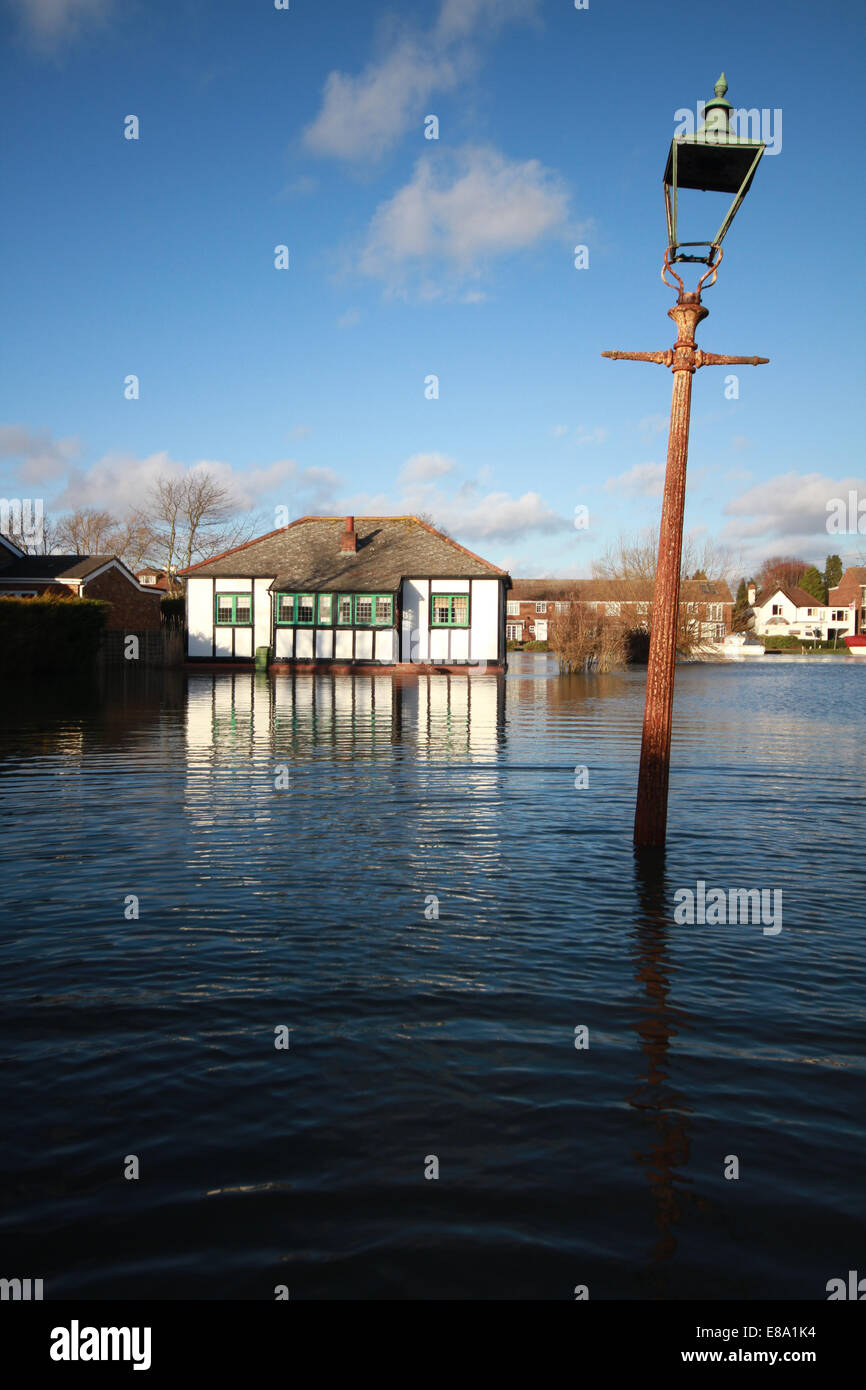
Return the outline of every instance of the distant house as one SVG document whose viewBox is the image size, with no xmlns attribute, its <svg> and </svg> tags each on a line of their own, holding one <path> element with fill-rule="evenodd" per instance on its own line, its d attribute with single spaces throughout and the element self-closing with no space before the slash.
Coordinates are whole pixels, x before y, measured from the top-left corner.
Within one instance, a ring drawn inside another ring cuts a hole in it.
<svg viewBox="0 0 866 1390">
<path fill-rule="evenodd" d="M 158 568 L 149 567 L 136 572 L 136 578 L 141 585 L 148 588 L 157 588 L 162 594 L 167 593 L 169 589 L 169 578 L 166 571 Z"/>
<path fill-rule="evenodd" d="M 117 556 L 33 555 L 25 553 L 7 536 L 0 534 L 0 597 L 30 597 L 46 593 L 64 596 L 105 600 L 111 604 L 106 625 L 108 629 L 138 632 L 159 630 L 161 621 L 159 593 L 145 588 Z"/>
<path fill-rule="evenodd" d="M 866 566 L 854 566 L 846 569 L 838 585 L 828 591 L 828 604 L 832 614 L 845 609 L 854 615 L 854 635 L 866 635 Z"/>
<path fill-rule="evenodd" d="M 649 625 L 653 595 L 653 584 L 639 581 L 607 579 L 575 580 L 559 580 L 515 579 L 507 599 L 506 632 L 508 640 L 519 642 L 548 640 L 551 619 L 575 603 L 583 604 L 598 617 L 623 619 L 635 628 Z M 699 639 L 708 642 L 721 641 L 732 628 L 733 601 L 728 585 L 723 581 L 687 580 L 682 583 L 680 596 L 681 610 L 695 626 Z"/>
<path fill-rule="evenodd" d="M 349 517 L 306 517 L 180 572 L 186 580 L 187 654 L 189 662 L 250 663 L 259 648 L 270 648 L 274 665 L 300 668 L 354 666 L 374 663 L 392 667 L 426 665 L 455 670 L 505 667 L 505 605 L 510 576 L 416 517 Z"/>
<path fill-rule="evenodd" d="M 844 585 L 843 594 L 849 598 L 848 602 L 832 598 L 845 583 L 845 575 L 836 590 L 831 590 L 827 605 L 797 585 L 776 585 L 758 595 L 754 584 L 748 585 L 748 600 L 754 615 L 754 631 L 759 636 L 791 636 L 808 640 L 831 640 L 857 632 L 858 609 L 856 605 L 861 599 L 862 590 L 858 590 L 856 584 Z M 846 575 L 857 571 L 846 571 Z"/>
</svg>

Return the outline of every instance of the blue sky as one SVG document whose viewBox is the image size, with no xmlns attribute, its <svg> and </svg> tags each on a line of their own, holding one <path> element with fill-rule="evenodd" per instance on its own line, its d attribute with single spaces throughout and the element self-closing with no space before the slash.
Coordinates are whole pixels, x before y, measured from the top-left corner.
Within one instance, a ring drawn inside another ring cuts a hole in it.
<svg viewBox="0 0 866 1390">
<path fill-rule="evenodd" d="M 122 513 L 158 473 L 209 462 L 269 526 L 279 505 L 294 515 L 427 511 L 463 543 L 518 575 L 583 575 L 617 535 L 657 523 L 672 375 L 660 367 L 602 360 L 602 349 L 666 349 L 675 337 L 659 272 L 665 243 L 661 177 L 678 110 L 708 99 L 723 68 L 733 105 L 767 109 L 780 150 L 765 157 L 732 232 L 698 343 L 709 351 L 769 356 L 770 366 L 740 369 L 739 399 L 726 399 L 722 368 L 695 374 L 687 528 L 731 548 L 744 571 L 774 552 L 853 557 L 866 549 L 866 535 L 826 535 L 826 503 L 864 483 L 861 290 L 862 165 L 862 20 L 855 4 L 753 1 L 675 14 L 638 0 L 590 0 L 586 11 L 567 0 L 452 0 L 394 5 L 333 0 L 179 0 L 5 0 L 2 23 L 4 325 L 0 393 L 0 495 L 44 498 L 49 513 L 84 504 Z M 717 226 L 712 195 L 691 194 L 695 233 Z M 124 117 L 139 117 L 140 139 L 124 139 Z M 289 246 L 289 270 L 274 268 L 275 246 Z M 125 399 L 124 378 L 139 376 L 140 399 Z M 439 140 L 424 139 L 426 116 L 439 118 Z M 589 267 L 574 269 L 575 245 L 588 247 Z M 578 505 L 589 507 L 589 528 L 573 526 Z M 439 377 L 439 399 L 424 396 L 428 376 Z"/>
</svg>

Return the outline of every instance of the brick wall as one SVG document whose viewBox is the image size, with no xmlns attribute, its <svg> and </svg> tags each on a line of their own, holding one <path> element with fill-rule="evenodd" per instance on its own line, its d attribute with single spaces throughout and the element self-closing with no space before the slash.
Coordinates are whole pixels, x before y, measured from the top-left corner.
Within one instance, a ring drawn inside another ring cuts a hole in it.
<svg viewBox="0 0 866 1390">
<path fill-rule="evenodd" d="M 118 569 L 112 568 L 99 575 L 84 585 L 83 597 L 104 600 L 112 604 L 107 621 L 107 629 L 135 633 L 159 630 L 161 622 L 160 607 L 161 592 L 142 593 L 133 586 Z"/>
</svg>

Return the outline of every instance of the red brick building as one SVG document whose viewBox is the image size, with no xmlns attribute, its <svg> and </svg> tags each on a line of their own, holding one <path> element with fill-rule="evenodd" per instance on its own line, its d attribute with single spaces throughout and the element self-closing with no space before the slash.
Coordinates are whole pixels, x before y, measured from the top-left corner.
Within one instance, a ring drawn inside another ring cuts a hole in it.
<svg viewBox="0 0 866 1390">
<path fill-rule="evenodd" d="M 160 590 L 142 586 L 128 568 L 116 556 L 42 555 L 26 554 L 7 537 L 0 534 L 0 596 L 25 597 L 46 593 L 106 601 L 111 604 L 106 625 L 108 630 L 135 633 L 159 630 L 161 625 Z"/>
<path fill-rule="evenodd" d="M 597 579 L 582 580 L 532 579 L 515 579 L 507 597 L 506 620 L 506 637 L 510 642 L 548 641 L 550 620 L 574 603 L 586 604 L 600 618 L 624 619 L 633 627 L 649 626 L 654 586 L 641 581 Z M 681 606 L 689 620 L 697 625 L 700 637 L 707 642 L 721 641 L 732 628 L 733 600 L 727 583 L 719 580 L 687 580 L 681 585 Z"/>
<path fill-rule="evenodd" d="M 854 608 L 855 624 L 853 631 L 858 635 L 866 634 L 866 566 L 854 566 L 846 569 L 838 585 L 828 591 L 828 605 L 834 609 L 847 609 Z"/>
</svg>

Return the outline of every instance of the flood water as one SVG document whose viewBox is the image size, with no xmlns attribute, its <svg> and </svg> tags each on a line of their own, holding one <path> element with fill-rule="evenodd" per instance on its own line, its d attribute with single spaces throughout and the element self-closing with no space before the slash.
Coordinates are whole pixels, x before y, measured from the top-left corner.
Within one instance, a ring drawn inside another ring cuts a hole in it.
<svg viewBox="0 0 866 1390">
<path fill-rule="evenodd" d="M 668 851 L 662 865 L 636 863 L 631 838 L 645 671 L 560 679 L 550 658 L 520 655 L 504 678 L 149 673 L 119 677 L 95 694 L 58 689 L 4 700 L 0 738 L 0 807 L 3 847 L 0 1223 L 0 1276 L 43 1278 L 45 1298 L 268 1299 L 284 1284 L 293 1299 L 572 1299 L 579 1284 L 600 1298 L 820 1299 L 828 1280 L 864 1268 L 864 1089 L 866 664 L 845 659 L 678 666 Z M 677 924 L 674 894 L 698 884 L 783 891 L 782 931 L 769 935 L 759 922 Z M 135 1155 L 140 1177 L 123 1177 Z"/>
</svg>

